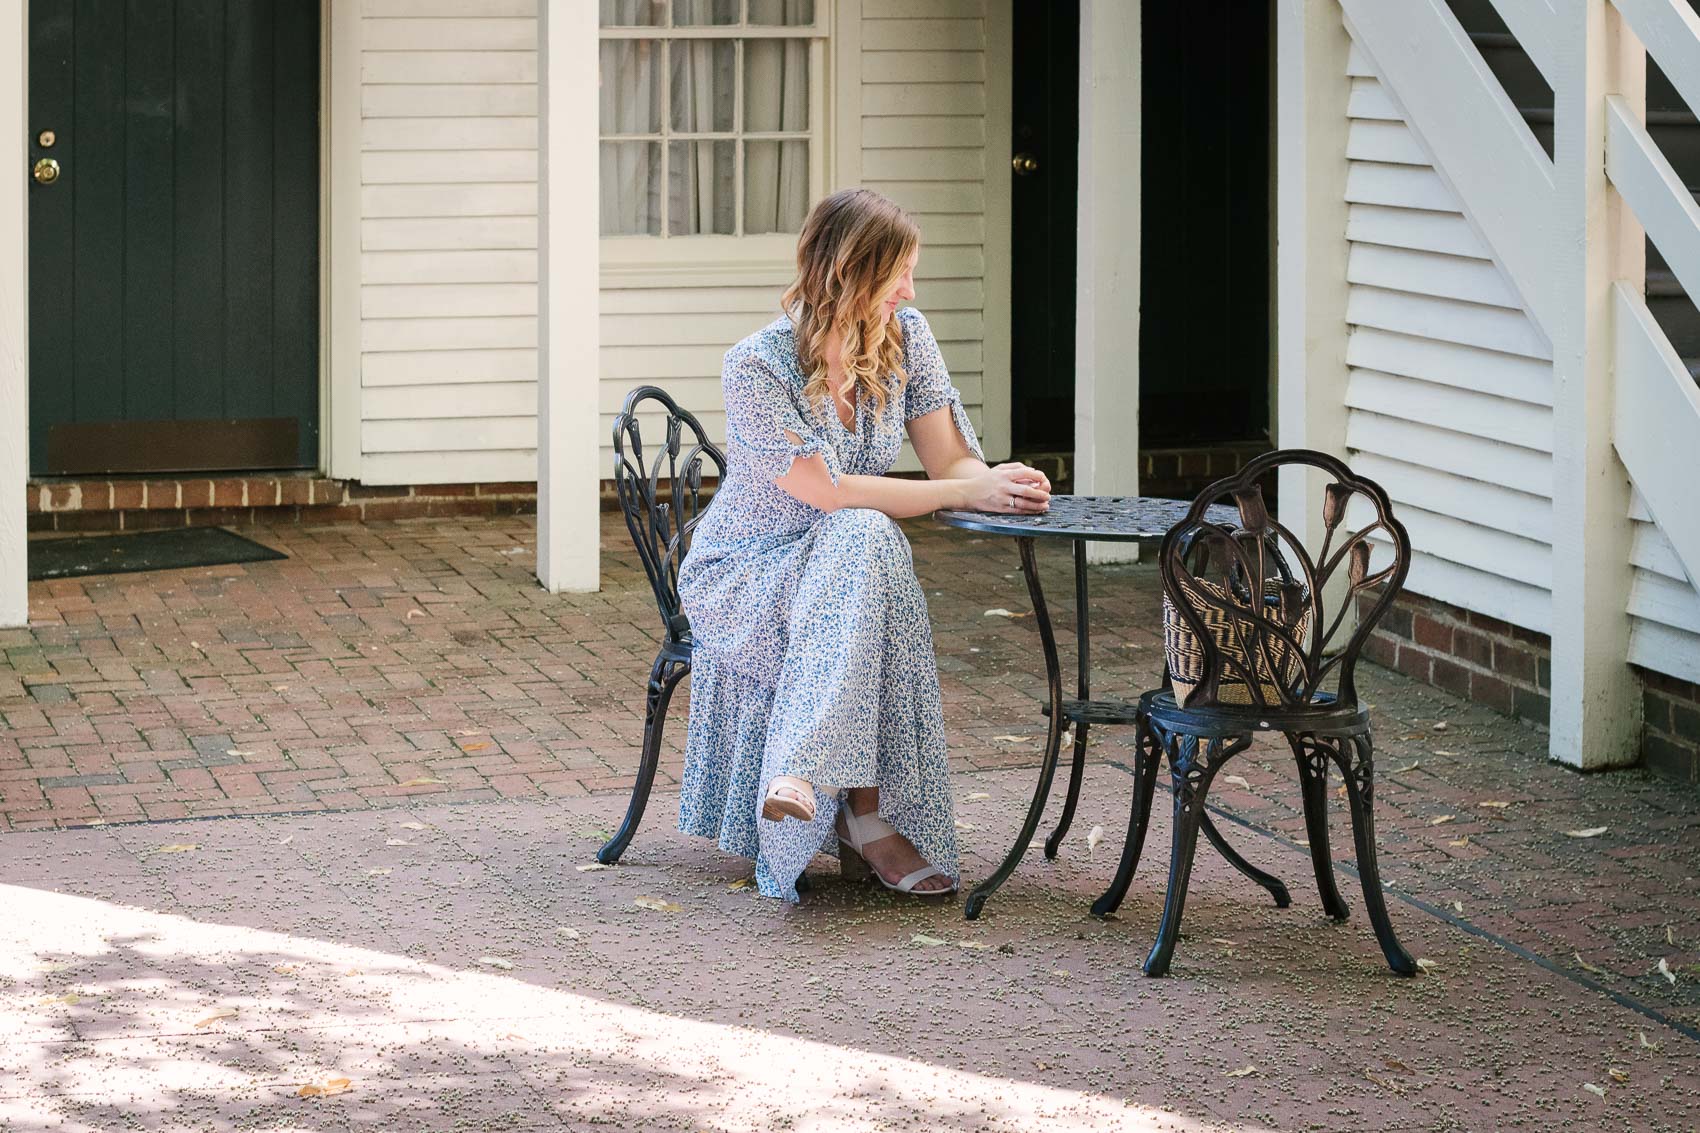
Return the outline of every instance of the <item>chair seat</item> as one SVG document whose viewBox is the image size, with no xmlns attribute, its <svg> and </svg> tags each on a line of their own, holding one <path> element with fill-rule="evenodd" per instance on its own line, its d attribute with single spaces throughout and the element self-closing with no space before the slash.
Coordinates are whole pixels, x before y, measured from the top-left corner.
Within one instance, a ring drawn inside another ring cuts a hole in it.
<svg viewBox="0 0 1700 1133">
<path fill-rule="evenodd" d="M 1369 726 L 1367 709 L 1361 706 L 1345 707 L 1338 705 L 1333 694 L 1318 693 L 1308 706 L 1269 707 L 1226 705 L 1181 707 L 1169 688 L 1148 691 L 1140 698 L 1139 711 L 1164 731 L 1185 733 L 1203 738 L 1225 738 L 1247 733 L 1272 731 L 1298 733 L 1313 732 L 1338 735 L 1366 731 Z"/>
</svg>

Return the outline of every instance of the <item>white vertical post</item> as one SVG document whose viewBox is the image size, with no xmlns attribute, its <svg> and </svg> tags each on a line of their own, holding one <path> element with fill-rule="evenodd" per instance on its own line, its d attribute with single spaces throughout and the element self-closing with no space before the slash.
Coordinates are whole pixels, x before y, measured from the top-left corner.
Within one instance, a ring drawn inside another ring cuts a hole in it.
<svg viewBox="0 0 1700 1133">
<path fill-rule="evenodd" d="M 598 307 L 599 302 L 598 7 L 580 0 L 542 0 L 539 8 L 540 154 L 539 214 L 538 577 L 548 591 L 595 591 L 599 585 Z"/>
<path fill-rule="evenodd" d="M 1279 447 L 1316 449 L 1342 458 L 1346 455 L 1347 279 L 1346 198 L 1350 42 L 1337 0 L 1280 0 L 1276 12 L 1277 326 L 1277 439 Z M 1282 522 L 1313 547 L 1321 538 L 1321 478 L 1301 467 L 1281 470 L 1279 504 Z"/>
<path fill-rule="evenodd" d="M 1137 495 L 1139 466 L 1139 353 L 1141 236 L 1141 6 L 1121 0 L 1082 0 L 1080 36 L 1075 425 L 1075 487 L 1083 495 Z M 1090 543 L 1087 558 L 1095 563 L 1136 560 L 1137 543 Z"/>
<path fill-rule="evenodd" d="M 19 148 L 9 149 L 7 174 L 0 177 L 0 628 L 26 626 L 28 621 L 26 488 L 28 483 L 28 194 L 30 185 Z M 0 12 L 0 137 L 12 137 L 14 147 L 28 136 L 28 2 Z"/>
<path fill-rule="evenodd" d="M 1584 770 L 1632 764 L 1639 758 L 1641 710 L 1640 682 L 1628 665 L 1630 562 L 1629 478 L 1613 448 L 1613 282 L 1623 280 L 1641 290 L 1645 271 L 1643 232 L 1605 175 L 1606 95 L 1619 94 L 1640 113 L 1645 107 L 1645 53 L 1609 0 L 1584 0 L 1560 7 L 1555 74 L 1555 167 L 1559 201 L 1557 243 L 1565 265 L 1556 275 L 1561 315 L 1549 329 L 1554 349 L 1552 671 L 1549 753 L 1553 759 Z"/>
</svg>

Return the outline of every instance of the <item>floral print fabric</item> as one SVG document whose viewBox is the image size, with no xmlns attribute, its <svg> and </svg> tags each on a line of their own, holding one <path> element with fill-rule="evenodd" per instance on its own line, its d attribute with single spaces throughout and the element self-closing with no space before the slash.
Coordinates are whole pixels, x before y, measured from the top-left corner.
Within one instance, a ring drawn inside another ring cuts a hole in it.
<svg viewBox="0 0 1700 1133">
<path fill-rule="evenodd" d="M 902 309 L 907 384 L 877 417 L 870 399 L 859 401 L 854 431 L 845 427 L 833 407 L 808 405 L 792 325 L 783 317 L 728 351 L 723 372 L 729 472 L 698 526 L 680 572 L 679 590 L 694 642 L 680 828 L 754 860 L 761 893 L 796 902 L 796 881 L 810 860 L 832 841 L 840 787 L 879 785 L 881 814 L 931 863 L 953 878 L 959 871 L 938 678 L 926 605 L 903 533 L 891 518 L 870 508 L 820 512 L 775 485 L 796 458 L 819 454 L 832 475 L 884 475 L 900 455 L 905 422 L 946 407 L 975 457 L 984 457 L 924 316 Z M 817 815 L 810 823 L 758 818 L 767 781 L 779 774 L 800 775 L 816 787 Z"/>
</svg>

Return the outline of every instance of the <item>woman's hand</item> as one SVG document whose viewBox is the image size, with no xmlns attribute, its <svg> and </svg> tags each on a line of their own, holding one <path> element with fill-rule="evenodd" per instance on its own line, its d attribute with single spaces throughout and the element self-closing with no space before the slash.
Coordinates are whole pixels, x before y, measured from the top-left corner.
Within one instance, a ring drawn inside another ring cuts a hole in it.
<svg viewBox="0 0 1700 1133">
<path fill-rule="evenodd" d="M 998 465 L 968 479 L 965 510 L 1003 513 L 1038 514 L 1049 510 L 1050 484 L 1047 477 L 1039 470 L 1018 462 L 1009 462 Z"/>
</svg>

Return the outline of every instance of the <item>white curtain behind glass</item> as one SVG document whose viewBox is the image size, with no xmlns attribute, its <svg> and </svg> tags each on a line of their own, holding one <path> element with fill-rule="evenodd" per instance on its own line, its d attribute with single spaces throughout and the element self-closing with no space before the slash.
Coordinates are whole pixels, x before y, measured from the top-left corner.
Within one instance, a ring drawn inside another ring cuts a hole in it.
<svg viewBox="0 0 1700 1133">
<path fill-rule="evenodd" d="M 603 40 L 600 49 L 600 129 L 603 134 L 659 134 L 659 84 L 655 56 L 659 50 L 658 42 L 639 40 Z M 601 232 L 614 234 L 659 233 L 659 146 L 648 142 L 603 142 L 600 147 L 600 194 Z M 646 7 L 646 0 L 625 0 L 633 8 Z"/>
<path fill-rule="evenodd" d="M 791 131 L 806 132 L 809 128 L 808 42 L 802 40 L 754 40 L 745 42 L 745 129 L 751 132 Z M 808 203 L 808 142 L 749 141 L 745 143 L 745 233 L 799 232 Z M 753 24 L 800 24 L 812 18 L 813 0 L 749 0 L 749 21 Z"/>
</svg>

